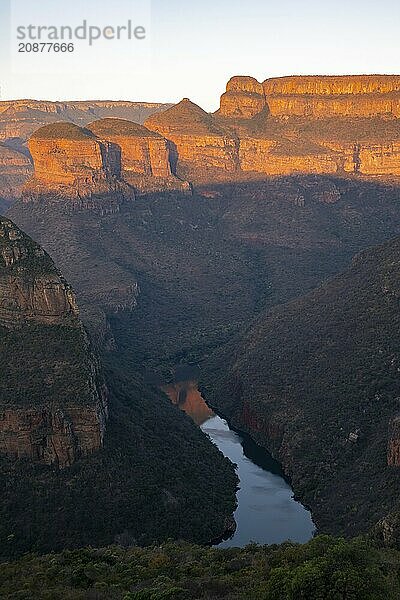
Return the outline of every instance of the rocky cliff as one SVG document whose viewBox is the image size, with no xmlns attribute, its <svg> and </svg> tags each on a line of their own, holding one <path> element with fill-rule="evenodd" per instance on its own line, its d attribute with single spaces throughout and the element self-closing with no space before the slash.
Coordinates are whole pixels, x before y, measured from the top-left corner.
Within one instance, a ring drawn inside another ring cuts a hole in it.
<svg viewBox="0 0 400 600">
<path fill-rule="evenodd" d="M 58 122 L 41 128 L 30 138 L 28 144 L 34 163 L 34 175 L 24 188 L 24 195 L 26 199 L 39 198 L 43 195 L 50 195 L 76 199 L 97 199 L 95 197 L 110 196 L 112 200 L 134 193 L 121 182 L 121 150 L 117 145 L 105 140 L 100 140 L 89 130 L 70 123 Z"/>
<path fill-rule="evenodd" d="M 27 179 L 33 170 L 33 166 L 29 156 L 10 147 L 0 144 L 0 199 L 7 202 L 20 197 L 22 188 Z"/>
<path fill-rule="evenodd" d="M 400 76 L 302 76 L 268 79 L 261 83 L 249 76 L 235 76 L 230 79 L 221 98 L 220 110 L 210 115 L 186 98 L 164 111 L 161 105 L 151 106 L 144 126 L 119 118 L 106 118 L 93 122 L 80 132 L 80 138 L 71 124 L 53 122 L 57 119 L 67 119 L 70 111 L 74 111 L 74 121 L 87 125 L 99 112 L 118 108 L 119 116 L 129 114 L 129 103 L 43 103 L 32 101 L 18 101 L 0 104 L 0 123 L 12 128 L 14 123 L 36 123 L 36 130 L 44 116 L 48 125 L 33 133 L 28 144 L 35 164 L 35 179 L 27 186 L 32 195 L 41 194 L 40 180 L 58 186 L 71 186 L 77 197 L 120 192 L 127 194 L 115 182 L 105 181 L 104 171 L 118 178 L 122 167 L 122 177 L 140 192 L 175 190 L 189 191 L 183 180 L 195 182 L 244 178 L 262 175 L 319 174 L 345 174 L 390 177 L 400 175 Z M 12 194 L 18 196 L 20 185 L 30 170 L 29 160 L 14 156 L 14 168 L 18 173 Z M 6 137 L 15 136 L 14 149 L 23 150 L 20 144 L 30 127 L 23 133 L 9 130 Z"/>
<path fill-rule="evenodd" d="M 237 140 L 234 132 L 218 124 L 214 117 L 186 98 L 166 111 L 150 116 L 145 122 L 146 127 L 161 134 L 170 141 L 173 163 L 177 163 L 178 172 L 183 171 L 184 175 L 189 174 L 192 180 L 211 169 L 217 177 L 218 172 L 232 173 L 238 168 L 237 155 Z"/>
<path fill-rule="evenodd" d="M 98 371 L 97 363 L 92 354 L 88 338 L 79 320 L 73 293 L 44 251 L 9 220 L 0 218 L 0 369 L 2 376 L 0 383 L 0 453 L 19 458 L 26 457 L 45 463 L 65 467 L 72 464 L 76 459 L 100 448 L 103 441 L 107 411 L 107 393 Z"/>
<path fill-rule="evenodd" d="M 303 76 L 268 79 L 261 83 L 251 77 L 235 76 L 227 84 L 226 91 L 221 97 L 220 109 L 216 114 L 218 121 L 237 132 L 239 136 L 239 161 L 242 171 L 262 172 L 268 175 L 298 173 L 332 173 L 337 172 L 367 175 L 398 175 L 400 171 L 398 144 L 400 107 L 400 76 Z"/>
<path fill-rule="evenodd" d="M 25 200 L 39 199 L 43 196 L 76 200 L 85 206 L 103 207 L 103 210 L 118 210 L 120 200 L 134 197 L 135 193 L 159 192 L 169 190 L 190 191 L 189 184 L 172 174 L 169 144 L 162 136 L 128 120 L 109 118 L 93 122 L 86 128 L 81 128 L 73 124 L 60 122 L 42 127 L 29 139 L 28 144 L 34 163 L 34 175 L 23 188 L 23 195 Z"/>
<path fill-rule="evenodd" d="M 335 116 L 370 117 L 388 113 L 396 117 L 400 117 L 400 77 L 393 75 L 357 75 L 353 76 L 293 76 L 267 79 L 262 83 L 249 76 L 236 76 L 230 79 L 226 87 L 226 92 L 221 96 L 220 114 L 227 117 L 251 118 L 265 110 L 274 117 L 291 117 L 324 118 Z"/>
<path fill-rule="evenodd" d="M 113 144 L 119 149 L 121 164 L 121 175 L 125 181 L 142 191 L 154 190 L 177 189 L 186 188 L 185 184 L 174 176 L 171 170 L 171 161 L 169 144 L 163 136 L 141 125 L 123 119 L 107 118 L 89 124 L 87 128 L 100 139 Z"/>
<path fill-rule="evenodd" d="M 4 145 L 0 145 L 0 198 L 12 200 L 20 197 L 23 184 L 25 183 L 31 174 L 32 166 L 26 145 L 27 141 L 32 134 L 44 125 L 61 121 L 73 123 L 80 126 L 84 126 L 96 119 L 111 117 L 129 119 L 142 124 L 146 118 L 157 111 L 164 110 L 171 105 L 167 104 L 121 101 L 76 101 L 56 102 L 33 100 L 12 100 L 10 101 L 0 101 L 0 141 L 9 147 L 9 154 L 14 150 L 19 154 L 12 155 L 12 163 L 9 155 L 2 159 Z M 7 165 L 2 163 L 7 159 Z"/>
</svg>

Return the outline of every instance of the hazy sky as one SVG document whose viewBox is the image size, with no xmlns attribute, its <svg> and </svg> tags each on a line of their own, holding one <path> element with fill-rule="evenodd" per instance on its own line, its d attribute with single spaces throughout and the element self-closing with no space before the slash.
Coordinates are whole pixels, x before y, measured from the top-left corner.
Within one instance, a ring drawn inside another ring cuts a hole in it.
<svg viewBox="0 0 400 600">
<path fill-rule="evenodd" d="M 187 96 L 208 110 L 216 109 L 227 80 L 234 74 L 249 74 L 261 80 L 271 76 L 295 74 L 400 73 L 400 2 L 393 0 L 318 0 L 143 0 L 72 0 L 60 2 L 56 0 L 0 0 L 0 82 L 2 99 L 28 97 L 47 99 L 119 99 L 175 102 Z M 147 31 L 147 40 L 99 40 L 91 46 L 79 40 L 73 53 L 17 53 L 16 27 L 22 25 L 80 25 L 85 18 L 90 25 L 124 25 L 130 18 L 133 26 L 144 25 Z"/>
</svg>

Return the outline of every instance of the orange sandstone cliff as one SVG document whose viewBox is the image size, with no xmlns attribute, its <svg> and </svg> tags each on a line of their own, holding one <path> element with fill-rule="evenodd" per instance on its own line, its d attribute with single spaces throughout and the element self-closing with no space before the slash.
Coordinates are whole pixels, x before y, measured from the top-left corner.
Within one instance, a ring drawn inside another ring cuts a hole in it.
<svg viewBox="0 0 400 600">
<path fill-rule="evenodd" d="M 107 392 L 100 375 L 97 363 L 91 351 L 88 338 L 79 319 L 73 293 L 44 251 L 9 220 L 0 217 L 0 357 L 2 377 L 0 381 L 0 453 L 17 458 L 26 458 L 45 463 L 65 467 L 102 446 L 107 415 Z"/>
<path fill-rule="evenodd" d="M 187 172 L 193 178 L 199 172 L 209 169 L 227 172 L 234 172 L 237 168 L 237 140 L 233 131 L 218 124 L 214 117 L 186 98 L 174 106 L 149 118 L 144 122 L 147 128 L 162 135 L 170 141 L 171 150 L 173 155 L 173 159 L 183 171 L 186 176 Z"/>
<path fill-rule="evenodd" d="M 136 188 L 143 191 L 155 189 L 186 188 L 185 184 L 176 178 L 172 173 L 170 151 L 168 142 L 163 136 L 139 124 L 122 119 L 108 118 L 92 122 L 87 128 L 99 139 L 112 143 L 117 147 L 120 153 L 121 169 L 121 177 Z"/>
<path fill-rule="evenodd" d="M 352 76 L 297 76 L 268 79 L 261 83 L 251 77 L 235 76 L 228 82 L 226 91 L 221 97 L 220 110 L 215 114 L 218 119 L 238 132 L 240 138 L 239 151 L 240 168 L 244 171 L 262 172 L 269 175 L 299 173 L 354 173 L 366 175 L 400 175 L 399 146 L 400 76 L 382 75 Z"/>
<path fill-rule="evenodd" d="M 129 190 L 120 182 L 121 166 L 121 152 L 119 147 L 108 141 L 99 139 L 89 130 L 70 123 L 58 122 L 41 128 L 33 134 L 28 143 L 34 164 L 34 176 L 27 184 L 24 191 L 27 197 L 51 193 L 57 196 L 76 198 L 93 198 L 97 196 L 116 195 L 129 195 Z"/>
<path fill-rule="evenodd" d="M 395 177 L 400 175 L 400 76 L 297 76 L 268 79 L 261 83 L 252 77 L 238 76 L 231 78 L 221 99 L 220 109 L 211 115 L 187 99 L 146 119 L 145 127 L 122 119 L 108 118 L 95 121 L 85 129 L 66 123 L 51 124 L 40 129 L 29 139 L 29 148 L 33 158 L 35 174 L 25 189 L 25 198 L 47 193 L 94 199 L 98 196 L 111 196 L 172 190 L 189 191 L 185 179 L 194 183 L 205 181 L 234 180 L 244 177 L 301 174 L 330 174 L 366 176 Z"/>
</svg>

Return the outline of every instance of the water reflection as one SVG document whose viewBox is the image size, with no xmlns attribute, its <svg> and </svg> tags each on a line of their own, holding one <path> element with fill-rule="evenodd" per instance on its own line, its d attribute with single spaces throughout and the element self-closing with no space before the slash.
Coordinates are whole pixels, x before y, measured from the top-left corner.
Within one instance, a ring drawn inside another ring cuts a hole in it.
<svg viewBox="0 0 400 600">
<path fill-rule="evenodd" d="M 292 490 L 282 471 L 278 462 L 273 459 L 269 453 L 260 447 L 246 434 L 240 434 L 230 429 L 226 421 L 215 415 L 202 398 L 195 380 L 189 380 L 167 385 L 162 388 L 172 401 L 188 414 L 214 442 L 225 456 L 237 465 L 237 471 L 240 481 L 240 488 L 237 494 L 238 506 L 234 516 L 238 527 L 233 536 L 219 545 L 222 547 L 243 546 L 253 541 L 263 544 L 280 543 L 287 540 L 305 542 L 313 536 L 314 527 L 310 513 L 298 502 L 294 500 Z"/>
<path fill-rule="evenodd" d="M 195 381 L 184 381 L 168 385 L 162 386 L 162 390 L 168 395 L 173 404 L 177 405 L 192 418 L 195 423 L 200 426 L 214 415 L 213 411 L 209 408 L 199 392 L 197 382 Z"/>
<path fill-rule="evenodd" d="M 243 436 L 231 430 L 225 421 L 218 416 L 214 416 L 202 425 L 202 429 L 231 461 L 237 464 L 237 471 L 240 481 L 240 488 L 237 494 L 238 506 L 234 516 L 238 527 L 232 538 L 221 543 L 219 547 L 243 546 L 253 541 L 263 544 L 281 543 L 287 540 L 302 542 L 309 540 L 313 536 L 314 527 L 310 513 L 298 502 L 294 500 L 292 491 L 289 484 L 284 478 L 278 463 L 263 449 L 259 447 L 247 436 Z"/>
</svg>

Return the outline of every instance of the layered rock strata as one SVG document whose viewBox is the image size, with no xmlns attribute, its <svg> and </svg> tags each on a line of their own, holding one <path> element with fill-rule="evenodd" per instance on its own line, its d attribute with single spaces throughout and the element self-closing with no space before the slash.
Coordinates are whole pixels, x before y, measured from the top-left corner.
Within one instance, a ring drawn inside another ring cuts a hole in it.
<svg viewBox="0 0 400 600">
<path fill-rule="evenodd" d="M 0 217 L 0 346 L 2 379 L 0 383 L 0 453 L 17 458 L 27 458 L 61 467 L 70 466 L 75 460 L 100 448 L 103 442 L 107 412 L 107 391 L 104 385 L 86 333 L 80 321 L 73 293 L 45 252 L 9 220 Z"/>
<path fill-rule="evenodd" d="M 188 188 L 186 184 L 174 176 L 171 169 L 171 162 L 169 144 L 163 136 L 139 124 L 122 119 L 108 118 L 91 123 L 88 128 L 97 138 L 113 144 L 119 149 L 121 160 L 121 174 L 122 178 L 140 191 Z"/>
<path fill-rule="evenodd" d="M 239 155 L 240 168 L 244 171 L 262 172 L 269 175 L 297 173 L 353 173 L 371 176 L 396 175 L 400 174 L 399 150 L 400 76 L 303 76 L 268 79 L 261 83 L 251 77 L 235 76 L 228 82 L 226 91 L 221 97 L 220 109 L 215 116 L 239 133 L 240 140 Z"/>
<path fill-rule="evenodd" d="M 191 101 L 186 98 L 173 107 L 150 117 L 144 122 L 147 128 L 160 134 L 169 140 L 172 153 L 173 162 L 177 162 L 179 166 L 186 166 L 192 174 L 196 169 L 200 171 L 208 169 L 219 170 L 232 173 L 238 169 L 237 139 L 233 131 L 219 125 L 213 117 Z"/>
<path fill-rule="evenodd" d="M 121 169 L 121 152 L 119 147 L 106 140 L 99 140 L 90 130 L 68 123 L 60 122 L 42 127 L 30 138 L 28 144 L 34 163 L 34 176 L 25 186 L 24 195 L 29 198 L 43 194 L 53 193 L 60 196 L 75 198 L 88 198 L 111 195 L 129 196 L 129 189 L 120 181 Z"/>
</svg>

